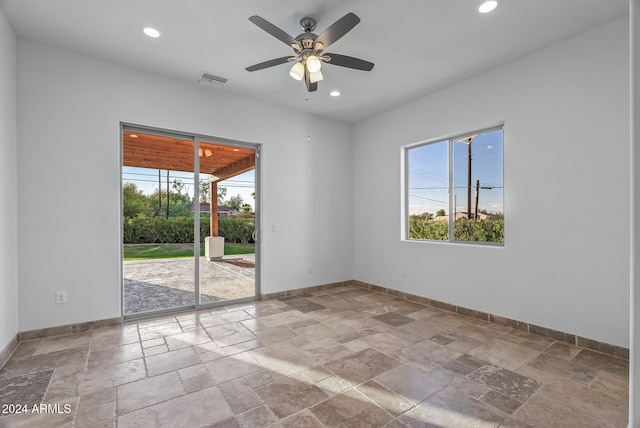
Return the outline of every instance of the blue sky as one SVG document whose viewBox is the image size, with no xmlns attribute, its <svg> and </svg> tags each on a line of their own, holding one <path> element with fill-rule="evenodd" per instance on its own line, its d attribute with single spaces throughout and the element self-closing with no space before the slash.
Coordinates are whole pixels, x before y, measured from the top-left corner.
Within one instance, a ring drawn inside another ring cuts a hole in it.
<svg viewBox="0 0 640 428">
<path fill-rule="evenodd" d="M 448 177 L 448 140 L 441 141 L 409 149 L 408 160 L 409 214 L 419 214 L 426 212 L 434 214 L 441 209 L 449 214 Z M 503 130 L 499 129 L 478 135 L 472 141 L 472 210 L 474 209 L 476 180 L 480 180 L 480 189 L 478 209 L 493 212 L 503 212 Z M 453 139 L 453 171 L 456 211 L 467 211 L 468 167 L 468 145 Z"/>
<path fill-rule="evenodd" d="M 218 185 L 227 189 L 226 200 L 233 196 L 240 195 L 245 203 L 249 203 L 255 210 L 255 202 L 252 194 L 255 190 L 255 169 L 221 182 Z M 138 189 L 147 195 L 154 193 L 158 188 L 158 169 L 152 169 L 123 166 L 122 172 L 123 182 L 132 182 L 136 184 Z M 174 179 L 179 179 L 184 183 L 185 187 L 183 191 L 193 197 L 194 193 L 194 173 L 175 171 L 170 171 L 169 176 L 170 186 Z M 161 170 L 161 183 L 163 191 L 166 191 L 166 170 Z M 205 174 L 201 174 L 199 179 L 204 180 L 209 176 Z"/>
</svg>

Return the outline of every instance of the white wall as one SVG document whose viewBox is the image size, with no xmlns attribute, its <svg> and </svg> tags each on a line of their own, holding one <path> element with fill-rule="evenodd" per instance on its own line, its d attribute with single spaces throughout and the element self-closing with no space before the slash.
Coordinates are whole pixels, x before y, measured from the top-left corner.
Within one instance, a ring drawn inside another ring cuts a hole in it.
<svg viewBox="0 0 640 428">
<path fill-rule="evenodd" d="M 18 332 L 18 288 L 17 227 L 18 223 L 17 210 L 18 201 L 17 194 L 17 144 L 16 89 L 16 37 L 3 12 L 0 8 L 0 200 L 2 204 L 0 211 L 0 352 L 13 339 Z"/>
<path fill-rule="evenodd" d="M 19 326 L 21 331 L 120 316 L 120 155 L 119 122 L 123 121 L 197 133 L 262 144 L 262 294 L 352 279 L 352 213 L 351 202 L 352 126 L 318 118 L 255 101 L 228 95 L 225 91 L 170 80 L 20 39 L 18 43 L 18 83 L 19 257 Z M 67 290 L 67 305 L 54 305 L 55 290 Z M 312 273 L 307 275 L 307 265 L 312 265 Z M 277 232 L 271 232 L 271 224 L 276 224 Z"/>
<path fill-rule="evenodd" d="M 360 123 L 354 129 L 354 271 L 355 279 L 623 346 L 628 346 L 629 222 L 629 109 L 628 22 L 624 19 L 572 38 L 525 58 Z M 504 248 L 400 241 L 401 146 L 494 124 L 504 121 L 506 241 Z M 407 279 L 401 279 L 401 269 L 407 270 Z"/>
</svg>

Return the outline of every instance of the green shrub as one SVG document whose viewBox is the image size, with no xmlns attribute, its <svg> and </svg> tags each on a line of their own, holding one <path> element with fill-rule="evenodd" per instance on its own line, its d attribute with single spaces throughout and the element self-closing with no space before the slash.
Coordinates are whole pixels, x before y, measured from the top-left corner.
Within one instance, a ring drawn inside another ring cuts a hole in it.
<svg viewBox="0 0 640 428">
<path fill-rule="evenodd" d="M 448 223 L 445 221 L 432 221 L 417 217 L 410 220 L 409 229 L 409 236 L 411 239 L 434 240 L 448 240 Z"/>
<path fill-rule="evenodd" d="M 201 217 L 200 220 L 200 242 L 203 243 L 205 237 L 209 236 L 210 228 L 210 218 L 208 217 Z"/>
<path fill-rule="evenodd" d="M 167 217 L 145 217 L 125 218 L 123 225 L 123 242 L 129 244 L 162 243 L 188 243 L 194 241 L 194 218 L 190 216 Z M 231 243 L 241 243 L 246 244 L 252 241 L 252 236 L 255 226 L 255 218 L 219 218 L 219 235 L 225 237 L 225 241 Z M 202 217 L 200 223 L 200 242 L 203 243 L 205 237 L 209 236 L 210 218 Z"/>
<path fill-rule="evenodd" d="M 454 235 L 456 240 L 467 241 L 492 242 L 504 242 L 504 221 L 501 219 L 495 220 L 481 219 L 468 221 L 465 219 L 460 219 L 454 223 Z"/>
<path fill-rule="evenodd" d="M 125 244 L 134 243 L 138 243 L 138 235 L 135 222 L 130 219 L 125 219 L 123 226 L 123 240 Z"/>
<path fill-rule="evenodd" d="M 255 218 L 228 218 L 224 217 L 219 219 L 218 226 L 219 224 L 219 235 L 225 237 L 225 241 L 231 243 L 235 243 L 239 242 L 244 244 L 249 243 L 252 239 L 252 235 L 255 228 Z"/>
<path fill-rule="evenodd" d="M 141 218 L 131 219 L 135 221 L 138 220 L 137 225 L 138 238 L 141 243 L 160 243 L 165 242 L 164 237 L 163 223 L 157 220 L 163 219 L 158 217 L 154 218 L 143 217 Z"/>
<path fill-rule="evenodd" d="M 454 236 L 455 240 L 460 241 L 496 242 L 504 242 L 504 222 L 503 218 L 489 218 L 485 219 L 472 220 L 460 219 L 454 222 Z M 409 239 L 434 240 L 448 240 L 448 222 L 444 221 L 435 221 L 422 218 L 415 216 L 411 216 L 409 222 Z"/>
</svg>

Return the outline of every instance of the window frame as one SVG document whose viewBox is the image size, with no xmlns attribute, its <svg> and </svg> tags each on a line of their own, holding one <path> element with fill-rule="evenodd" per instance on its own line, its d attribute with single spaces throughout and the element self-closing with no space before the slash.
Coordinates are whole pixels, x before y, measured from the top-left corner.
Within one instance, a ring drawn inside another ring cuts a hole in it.
<svg viewBox="0 0 640 428">
<path fill-rule="evenodd" d="M 454 156 L 454 147 L 455 141 L 474 135 L 478 135 L 499 130 L 502 130 L 502 148 L 503 152 L 501 170 L 503 186 L 502 207 L 503 219 L 505 215 L 504 184 L 504 143 L 505 127 L 503 122 L 497 124 L 479 128 L 474 130 L 460 133 L 455 133 L 403 146 L 401 150 L 401 159 L 402 181 L 401 204 L 402 208 L 401 241 L 444 244 L 471 245 L 504 248 L 506 239 L 501 242 L 456 240 L 454 234 L 455 215 Z M 410 213 L 410 198 L 409 194 L 410 174 L 409 152 L 414 149 L 437 143 L 443 143 L 447 145 L 448 209 L 448 240 L 417 239 L 409 237 L 410 229 L 409 221 Z M 450 215 L 453 207 L 454 216 Z M 504 226 L 506 230 L 506 221 Z"/>
</svg>

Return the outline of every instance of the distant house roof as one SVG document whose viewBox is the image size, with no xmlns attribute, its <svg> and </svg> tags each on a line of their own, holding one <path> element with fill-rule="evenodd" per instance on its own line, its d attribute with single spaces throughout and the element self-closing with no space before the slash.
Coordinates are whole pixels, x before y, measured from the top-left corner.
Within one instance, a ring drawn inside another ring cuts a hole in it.
<svg viewBox="0 0 640 428">
<path fill-rule="evenodd" d="M 204 212 L 209 213 L 210 211 L 210 203 L 208 202 L 201 202 L 200 205 L 200 212 Z M 224 206 L 218 206 L 218 213 L 234 213 L 236 212 L 232 209 L 228 207 Z M 193 213 L 194 209 L 194 205 L 191 205 L 190 209 Z"/>
<path fill-rule="evenodd" d="M 466 219 L 467 217 L 467 212 L 466 211 L 459 211 L 455 213 L 455 220 L 458 220 L 463 218 Z M 445 216 L 437 216 L 432 220 L 437 221 L 448 221 L 449 217 L 448 215 L 443 215 Z M 486 214 L 478 213 L 478 219 L 486 219 L 487 215 Z"/>
<path fill-rule="evenodd" d="M 218 216 L 233 216 L 238 213 L 237 211 L 228 207 L 222 205 L 218 207 Z M 211 205 L 209 205 L 209 202 L 200 202 L 200 212 L 204 214 L 211 214 Z M 195 208 L 192 204 L 191 207 L 191 212 L 193 212 Z"/>
</svg>

